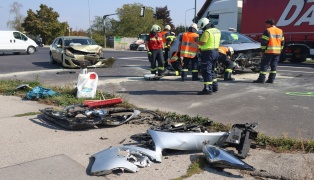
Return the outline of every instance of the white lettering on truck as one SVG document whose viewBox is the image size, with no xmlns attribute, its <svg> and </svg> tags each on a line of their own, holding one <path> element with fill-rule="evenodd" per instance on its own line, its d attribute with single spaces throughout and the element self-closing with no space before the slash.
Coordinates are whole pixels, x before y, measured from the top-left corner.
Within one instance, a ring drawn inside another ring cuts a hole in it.
<svg viewBox="0 0 314 180">
<path fill-rule="evenodd" d="M 305 4 L 305 1 L 301 0 L 290 0 L 284 11 L 280 17 L 276 25 L 279 26 L 286 26 L 292 23 L 300 14 Z M 302 24 L 300 23 L 307 22 L 310 24 L 308 25 L 314 25 L 314 3 L 302 16 L 302 17 L 293 25 L 298 26 Z M 291 19 L 286 19 L 288 14 L 291 10 L 293 6 L 296 6 L 296 8 L 293 14 L 290 18 Z M 308 0 L 307 3 L 313 3 L 314 1 L 314 0 Z"/>
</svg>

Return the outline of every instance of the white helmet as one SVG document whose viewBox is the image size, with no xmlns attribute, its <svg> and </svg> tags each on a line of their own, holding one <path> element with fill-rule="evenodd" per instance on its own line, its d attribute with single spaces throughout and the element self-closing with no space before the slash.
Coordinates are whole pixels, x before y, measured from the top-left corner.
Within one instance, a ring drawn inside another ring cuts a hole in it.
<svg viewBox="0 0 314 180">
<path fill-rule="evenodd" d="M 155 24 L 151 27 L 151 32 L 161 32 L 161 29 L 159 25 Z"/>
<path fill-rule="evenodd" d="M 207 18 L 202 18 L 198 21 L 197 26 L 197 27 L 202 29 L 206 27 L 205 26 L 209 24 L 210 22 L 211 21 Z"/>
<path fill-rule="evenodd" d="M 171 26 L 170 25 L 166 25 L 164 28 L 165 30 L 169 30 L 170 31 L 171 30 Z"/>
<path fill-rule="evenodd" d="M 194 23 L 190 26 L 193 28 L 197 31 L 198 31 L 198 28 L 196 23 Z"/>
<path fill-rule="evenodd" d="M 235 54 L 234 53 L 234 49 L 232 47 L 228 47 L 228 51 L 229 50 L 231 55 Z"/>
</svg>

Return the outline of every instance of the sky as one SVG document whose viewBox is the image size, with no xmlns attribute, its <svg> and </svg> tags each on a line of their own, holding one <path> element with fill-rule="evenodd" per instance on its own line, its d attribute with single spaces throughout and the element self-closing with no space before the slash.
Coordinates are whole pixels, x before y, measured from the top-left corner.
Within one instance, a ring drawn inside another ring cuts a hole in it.
<svg viewBox="0 0 314 180">
<path fill-rule="evenodd" d="M 206 0 L 63 0 L 18 0 L 2 0 L 0 6 L 0 30 L 10 30 L 7 27 L 7 22 L 13 19 L 15 15 L 9 13 L 10 8 L 13 3 L 17 2 L 22 5 L 21 12 L 22 15 L 27 16 L 27 10 L 31 9 L 34 12 L 39 9 L 40 4 L 44 4 L 50 7 L 60 15 L 58 19 L 61 23 L 67 21 L 71 27 L 75 30 L 84 29 L 82 30 L 87 30 L 89 26 L 89 21 L 93 21 L 95 16 L 103 16 L 103 15 L 116 13 L 117 8 L 121 8 L 124 4 L 128 4 L 139 3 L 145 6 L 150 7 L 163 7 L 167 6 L 168 10 L 170 10 L 170 16 L 174 25 L 177 26 L 186 24 L 187 26 L 191 25 L 193 19 L 195 11 L 194 9 L 196 1 L 196 14 L 201 8 Z M 110 16 L 110 18 L 116 18 L 116 16 Z"/>
</svg>

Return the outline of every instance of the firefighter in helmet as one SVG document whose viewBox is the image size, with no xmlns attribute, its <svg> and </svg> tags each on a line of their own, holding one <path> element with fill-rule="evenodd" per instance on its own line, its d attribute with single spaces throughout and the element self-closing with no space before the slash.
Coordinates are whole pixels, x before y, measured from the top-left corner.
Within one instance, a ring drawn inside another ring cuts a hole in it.
<svg viewBox="0 0 314 180">
<path fill-rule="evenodd" d="M 154 24 L 151 28 L 149 35 L 146 40 L 145 46 L 147 51 L 148 57 L 151 64 L 150 70 L 151 72 L 151 74 L 156 74 L 156 70 L 158 72 L 158 76 L 162 76 L 164 72 L 164 68 L 163 49 L 164 49 L 162 35 L 160 26 L 156 24 Z M 158 62 L 158 71 L 157 70 L 156 61 Z"/>
<path fill-rule="evenodd" d="M 229 47 L 219 46 L 218 51 L 219 53 L 218 62 L 221 62 L 226 68 L 225 67 L 224 77 L 224 81 L 232 81 L 235 79 L 231 77 L 232 75 L 232 71 L 234 64 L 230 59 L 234 52 L 233 48 L 231 47 Z"/>
</svg>

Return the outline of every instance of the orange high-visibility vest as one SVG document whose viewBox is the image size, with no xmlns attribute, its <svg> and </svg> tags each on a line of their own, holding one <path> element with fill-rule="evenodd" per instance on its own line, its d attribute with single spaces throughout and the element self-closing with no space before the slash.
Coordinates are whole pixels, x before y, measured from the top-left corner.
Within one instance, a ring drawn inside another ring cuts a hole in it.
<svg viewBox="0 0 314 180">
<path fill-rule="evenodd" d="M 197 38 L 200 36 L 196 33 L 192 32 L 185 32 L 187 33 L 183 33 L 182 38 L 180 50 L 180 56 L 189 58 L 193 58 L 195 57 L 198 50 L 198 45 L 195 41 L 195 38 Z"/>
<path fill-rule="evenodd" d="M 267 29 L 269 33 L 269 41 L 265 53 L 270 54 L 280 54 L 282 49 L 283 31 L 280 29 L 276 27 L 269 27 L 271 28 L 267 28 Z"/>
<path fill-rule="evenodd" d="M 223 46 L 219 46 L 218 51 L 219 53 L 227 55 L 228 50 L 229 52 L 228 48 L 227 48 Z"/>
<path fill-rule="evenodd" d="M 166 37 L 168 33 L 168 31 L 164 31 L 160 32 L 162 36 L 162 39 L 163 43 L 165 49 L 166 47 Z"/>
</svg>

